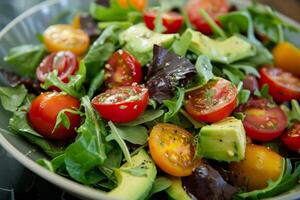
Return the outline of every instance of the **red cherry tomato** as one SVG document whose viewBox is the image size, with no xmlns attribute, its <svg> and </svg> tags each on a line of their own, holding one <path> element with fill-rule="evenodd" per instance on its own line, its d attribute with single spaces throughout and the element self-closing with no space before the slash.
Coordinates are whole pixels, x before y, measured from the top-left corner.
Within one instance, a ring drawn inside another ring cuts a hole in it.
<svg viewBox="0 0 300 200">
<path fill-rule="evenodd" d="M 187 14 L 192 25 L 199 31 L 207 35 L 212 34 L 212 31 L 210 27 L 206 21 L 202 17 L 199 12 L 199 11 L 202 7 L 208 14 L 211 18 L 215 20 L 216 23 L 220 25 L 220 23 L 217 19 L 218 16 L 227 13 L 229 9 L 229 7 L 226 0 L 189 0 L 186 7 Z"/>
<path fill-rule="evenodd" d="M 179 31 L 183 24 L 184 19 L 183 18 L 179 13 L 170 11 L 171 12 L 163 13 L 162 16 L 162 22 L 164 26 L 166 29 L 165 33 L 176 33 Z M 149 29 L 154 30 L 155 28 L 155 20 L 158 14 L 157 11 L 153 10 L 149 11 L 144 12 L 144 21 L 146 25 Z"/>
<path fill-rule="evenodd" d="M 237 89 L 234 84 L 222 78 L 220 78 L 213 80 L 209 81 L 206 85 L 196 90 L 187 93 L 187 98 L 185 106 L 186 111 L 195 119 L 201 121 L 206 122 L 210 122 L 210 123 L 218 121 L 230 115 L 236 105 L 237 99 Z"/>
<path fill-rule="evenodd" d="M 118 50 L 120 51 L 115 52 L 110 58 L 107 65 L 106 66 L 106 76 L 105 74 L 106 79 L 105 81 L 107 86 L 110 88 L 120 86 L 129 86 L 133 84 L 134 83 L 140 83 L 142 79 L 142 72 L 141 65 L 138 60 L 134 57 L 128 52 L 123 50 Z"/>
<path fill-rule="evenodd" d="M 106 119 L 114 122 L 123 123 L 131 121 L 137 118 L 146 109 L 149 99 L 149 95 L 147 89 L 140 86 L 121 86 L 123 87 L 118 87 L 111 89 L 109 89 L 103 93 L 97 96 L 92 100 L 92 104 L 102 117 Z"/>
<path fill-rule="evenodd" d="M 76 57 L 75 54 L 69 51 L 61 51 L 56 53 L 52 53 L 45 58 L 43 60 L 40 64 L 36 71 L 36 75 L 39 81 L 44 82 L 46 78 L 49 74 L 55 70 L 57 70 L 58 74 L 58 77 L 64 82 L 68 82 L 68 78 L 70 75 L 74 75 L 75 73 L 78 69 L 78 62 Z"/>
<path fill-rule="evenodd" d="M 286 147 L 295 152 L 300 153 L 300 122 L 296 122 L 291 128 L 286 131 L 285 132 L 281 138 L 282 142 L 284 143 Z"/>
<path fill-rule="evenodd" d="M 252 99 L 244 106 L 243 111 L 245 114 L 245 119 L 243 120 L 243 124 L 247 135 L 252 139 L 260 141 L 270 141 L 280 136 L 282 132 L 283 132 L 287 125 L 287 118 L 284 112 L 277 106 L 271 103 L 264 99 Z"/>
<path fill-rule="evenodd" d="M 270 96 L 271 94 L 275 101 L 280 102 L 289 101 L 293 99 L 300 100 L 300 79 L 292 74 L 281 69 L 277 68 L 265 67 L 261 67 L 260 72 L 261 78 L 259 83 L 261 87 L 265 84 L 269 84 L 269 90 Z"/>
<path fill-rule="evenodd" d="M 40 94 L 37 98 L 36 97 L 33 101 L 29 110 L 28 115 L 28 119 L 32 127 L 39 133 L 46 138 L 60 140 L 76 137 L 75 127 L 79 127 L 81 119 L 79 115 L 70 113 L 66 111 L 65 113 L 68 117 L 70 122 L 69 130 L 61 124 L 58 128 L 54 130 L 55 125 L 57 117 L 60 111 L 67 109 L 79 109 L 81 103 L 77 99 L 69 95 L 64 94 L 56 92 L 48 92 Z"/>
</svg>

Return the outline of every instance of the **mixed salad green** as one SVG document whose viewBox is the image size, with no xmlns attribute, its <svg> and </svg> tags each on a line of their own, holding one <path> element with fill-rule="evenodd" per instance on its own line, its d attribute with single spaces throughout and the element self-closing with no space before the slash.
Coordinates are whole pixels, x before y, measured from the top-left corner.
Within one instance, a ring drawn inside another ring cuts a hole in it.
<svg viewBox="0 0 300 200">
<path fill-rule="evenodd" d="M 299 30 L 280 19 L 272 9 L 254 2 L 246 8 L 240 9 L 225 0 L 181 0 L 152 2 L 148 5 L 146 0 L 97 0 L 91 4 L 89 13 L 76 13 L 69 24 L 55 24 L 48 27 L 43 34 L 37 34 L 40 45 L 28 44 L 12 48 L 4 59 L 11 67 L 9 72 L 1 68 L 0 73 L 7 85 L 0 87 L 0 97 L 3 108 L 13 113 L 9 123 L 9 128 L 43 150 L 46 158 L 36 161 L 52 172 L 71 179 L 84 185 L 104 191 L 110 196 L 122 199 L 228 199 L 258 199 L 277 196 L 297 186 L 300 178 L 299 154 L 300 150 L 300 108 L 298 102 L 300 98 L 300 50 L 286 39 L 285 32 Z"/>
</svg>

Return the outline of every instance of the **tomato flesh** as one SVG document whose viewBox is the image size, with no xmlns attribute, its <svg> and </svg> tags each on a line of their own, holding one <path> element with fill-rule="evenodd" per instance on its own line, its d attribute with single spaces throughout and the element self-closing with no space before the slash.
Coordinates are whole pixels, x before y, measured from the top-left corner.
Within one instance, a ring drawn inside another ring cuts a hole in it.
<svg viewBox="0 0 300 200">
<path fill-rule="evenodd" d="M 162 16 L 162 23 L 166 30 L 164 33 L 176 33 L 179 31 L 183 24 L 183 17 L 179 13 L 170 11 L 171 12 L 163 13 Z M 154 30 L 155 28 L 155 20 L 158 14 L 157 11 L 153 10 L 152 11 L 148 11 L 144 12 L 144 21 L 146 25 L 149 29 Z"/>
<path fill-rule="evenodd" d="M 286 147 L 295 152 L 300 153 L 300 122 L 298 122 L 296 123 L 282 135 L 281 140 L 285 145 Z"/>
<path fill-rule="evenodd" d="M 293 99 L 300 100 L 300 79 L 292 74 L 288 72 L 281 70 L 283 69 L 268 67 L 261 67 L 260 72 L 261 78 L 259 83 L 261 87 L 265 84 L 269 85 L 269 90 L 270 96 L 271 94 L 275 101 L 280 102 L 289 101 Z"/>
<path fill-rule="evenodd" d="M 212 31 L 210 27 L 206 21 L 202 17 L 199 12 L 199 11 L 202 7 L 214 21 L 219 25 L 222 24 L 217 20 L 217 16 L 228 13 L 229 7 L 226 0 L 189 0 L 186 7 L 187 13 L 187 14 L 192 25 L 199 31 L 203 33 L 208 35 L 212 34 Z"/>
<path fill-rule="evenodd" d="M 75 128 L 79 127 L 81 118 L 78 114 L 73 114 L 69 112 L 65 112 L 70 121 L 70 125 L 69 130 L 61 124 L 58 128 L 54 130 L 55 125 L 57 116 L 59 112 L 65 109 L 79 109 L 81 103 L 77 99 L 69 95 L 64 94 L 56 92 L 47 92 L 41 94 L 34 99 L 29 110 L 28 115 L 28 119 L 32 127 L 39 133 L 46 138 L 50 139 L 61 140 L 72 138 L 76 136 Z"/>
<path fill-rule="evenodd" d="M 132 121 L 132 120 L 136 119 L 139 115 L 143 113 L 147 106 L 149 99 L 149 94 L 147 89 L 143 87 L 139 86 L 121 86 L 123 87 L 118 87 L 111 89 L 109 89 L 103 93 L 97 96 L 92 100 L 92 104 L 102 117 L 113 122 L 123 123 Z"/>
<path fill-rule="evenodd" d="M 58 25 L 53 25 L 49 27 L 44 31 L 43 36 L 44 42 L 47 48 L 50 52 L 66 51 L 70 51 L 72 52 L 76 55 L 81 55 L 87 51 L 89 44 L 89 37 L 85 32 L 80 29 L 77 29 L 72 26 L 73 25 L 56 24 Z"/>
<path fill-rule="evenodd" d="M 142 72 L 141 65 L 138 60 L 134 57 L 128 52 L 127 51 L 119 50 L 112 55 L 108 62 L 105 66 L 105 76 L 106 78 L 105 82 L 108 87 L 111 88 L 119 86 L 129 86 L 133 84 L 134 83 L 140 83 L 142 79 Z"/>
<path fill-rule="evenodd" d="M 271 104 L 266 100 L 260 99 L 255 100 L 251 100 L 246 106 L 244 110 L 245 115 L 245 119 L 243 120 L 243 124 L 247 135 L 252 139 L 260 141 L 270 141 L 275 139 L 281 135 L 287 125 L 287 118 L 285 114 L 277 105 Z"/>
<path fill-rule="evenodd" d="M 165 172 L 171 175 L 179 177 L 191 175 L 193 169 L 200 163 L 200 159 L 195 159 L 195 149 L 193 145 L 193 135 L 181 128 L 175 125 L 164 123 L 166 124 L 156 124 L 151 131 L 149 138 L 149 145 L 150 153 L 156 165 Z"/>
<path fill-rule="evenodd" d="M 209 123 L 216 122 L 230 115 L 236 105 L 237 99 L 237 89 L 234 84 L 222 78 L 220 78 L 213 80 L 209 81 L 206 85 L 196 90 L 187 93 L 187 99 L 185 104 L 185 108 L 188 113 L 195 119 L 199 121 L 207 122 Z"/>
<path fill-rule="evenodd" d="M 72 52 L 66 51 L 60 51 L 62 52 L 52 53 L 45 58 L 43 60 L 40 64 L 36 71 L 36 75 L 39 81 L 44 82 L 46 78 L 49 74 L 55 70 L 57 70 L 58 74 L 57 74 L 60 79 L 64 82 L 68 82 L 68 78 L 70 75 L 74 75 L 75 73 L 78 69 L 78 62 L 76 56 Z"/>
</svg>

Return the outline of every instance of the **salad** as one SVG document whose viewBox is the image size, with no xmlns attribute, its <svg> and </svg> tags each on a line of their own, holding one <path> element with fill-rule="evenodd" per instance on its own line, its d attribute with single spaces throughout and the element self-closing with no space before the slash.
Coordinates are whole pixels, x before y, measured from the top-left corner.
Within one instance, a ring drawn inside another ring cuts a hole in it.
<svg viewBox="0 0 300 200">
<path fill-rule="evenodd" d="M 239 9 L 225 0 L 182 0 L 151 2 L 144 0 L 98 0 L 91 3 L 89 13 L 73 13 L 69 24 L 52 24 L 42 33 L 37 34 L 40 45 L 28 44 L 12 48 L 4 59 L 11 67 L 11 71 L 0 70 L 1 75 L 8 85 L 0 87 L 0 97 L 3 108 L 13 113 L 8 125 L 11 130 L 37 146 L 45 153 L 45 158 L 37 160 L 40 165 L 53 172 L 87 186 L 107 192 L 108 196 L 127 200 L 160 199 L 188 200 L 193 199 L 258 199 L 274 197 L 297 187 L 300 179 L 300 105 L 300 50 L 293 44 L 287 41 L 286 32 L 300 30 L 281 20 L 271 8 L 253 2 L 247 8 Z"/>
</svg>

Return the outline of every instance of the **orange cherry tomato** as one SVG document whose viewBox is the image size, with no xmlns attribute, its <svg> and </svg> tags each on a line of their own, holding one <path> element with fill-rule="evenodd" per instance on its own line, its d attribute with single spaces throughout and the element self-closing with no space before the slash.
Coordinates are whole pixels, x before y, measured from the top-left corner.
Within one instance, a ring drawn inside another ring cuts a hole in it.
<svg viewBox="0 0 300 200">
<path fill-rule="evenodd" d="M 148 2 L 147 0 L 118 0 L 119 5 L 123 8 L 125 8 L 125 9 L 129 7 L 129 5 L 133 7 L 137 10 L 139 11 L 143 11 L 146 6 Z"/>
<path fill-rule="evenodd" d="M 278 44 L 273 50 L 274 61 L 275 63 L 275 67 L 277 67 L 292 73 L 297 76 L 300 76 L 300 49 L 299 49 L 292 44 L 287 42 L 285 42 Z"/>
<path fill-rule="evenodd" d="M 148 142 L 151 155 L 156 165 L 165 172 L 171 175 L 179 177 L 191 175 L 193 169 L 202 161 L 199 159 L 195 159 L 195 149 L 193 145 L 193 135 L 188 132 L 180 127 L 170 124 L 165 123 L 161 123 L 154 126 L 150 134 Z"/>
<path fill-rule="evenodd" d="M 53 25 L 49 27 L 45 30 L 43 34 L 44 42 L 47 48 L 50 52 L 66 51 L 70 51 L 77 55 L 81 55 L 85 53 L 88 48 L 89 44 L 89 37 L 85 32 L 80 29 L 77 29 L 70 25 L 56 24 L 58 25 Z"/>
</svg>

